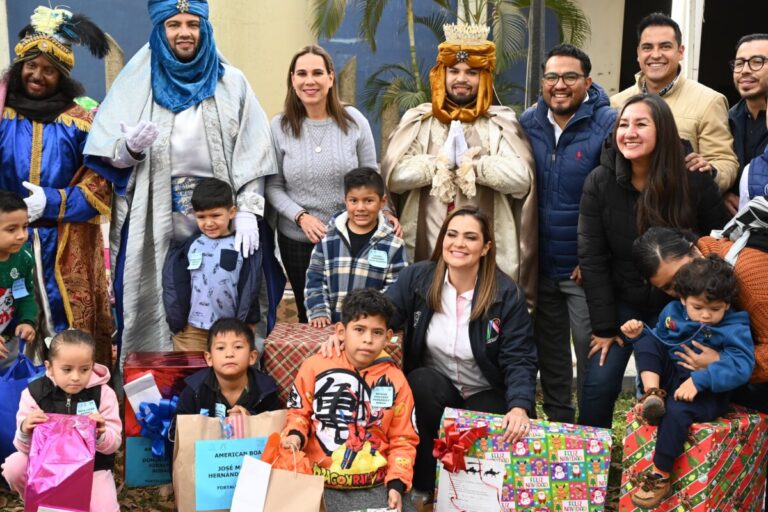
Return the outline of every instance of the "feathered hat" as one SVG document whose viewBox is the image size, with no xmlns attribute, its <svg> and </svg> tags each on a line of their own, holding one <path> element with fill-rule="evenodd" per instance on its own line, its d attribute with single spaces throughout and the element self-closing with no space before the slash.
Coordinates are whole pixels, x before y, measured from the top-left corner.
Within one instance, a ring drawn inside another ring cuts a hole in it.
<svg viewBox="0 0 768 512">
<path fill-rule="evenodd" d="M 68 76 L 74 66 L 75 60 L 71 45 L 76 44 L 86 46 L 95 57 L 102 59 L 109 51 L 109 45 L 105 33 L 87 17 L 81 14 L 76 14 L 64 9 L 38 6 L 31 17 L 31 23 L 22 29 L 18 35 L 21 39 L 15 47 L 16 56 L 14 63 L 29 61 L 42 54 L 55 65 L 64 75 Z"/>
</svg>

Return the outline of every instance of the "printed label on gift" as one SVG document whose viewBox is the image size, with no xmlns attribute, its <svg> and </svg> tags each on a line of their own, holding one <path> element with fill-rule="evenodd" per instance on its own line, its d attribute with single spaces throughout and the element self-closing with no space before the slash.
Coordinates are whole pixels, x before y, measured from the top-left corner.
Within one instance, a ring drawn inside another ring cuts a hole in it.
<svg viewBox="0 0 768 512">
<path fill-rule="evenodd" d="M 557 461 L 562 462 L 585 462 L 585 457 L 583 450 L 558 450 L 556 455 Z"/>
<path fill-rule="evenodd" d="M 77 403 L 77 407 L 76 414 L 79 415 L 89 415 L 93 413 L 97 413 L 98 410 L 94 401 L 90 400 L 91 401 Z"/>
<path fill-rule="evenodd" d="M 230 509 L 241 466 L 246 455 L 260 459 L 267 439 L 266 437 L 220 440 L 199 440 L 195 442 L 195 489 L 196 509 L 200 511 Z"/>
<path fill-rule="evenodd" d="M 562 502 L 561 501 L 562 509 L 561 507 L 562 512 L 589 512 L 589 500 L 567 500 Z"/>
<path fill-rule="evenodd" d="M 371 391 L 370 403 L 372 408 L 380 409 L 393 407 L 394 389 L 390 386 L 376 386 Z"/>
<path fill-rule="evenodd" d="M 523 483 L 523 487 L 536 489 L 541 488 L 549 488 L 550 484 L 549 477 L 545 476 L 527 476 L 522 478 Z"/>
<path fill-rule="evenodd" d="M 125 486 L 130 487 L 141 487 L 163 485 L 171 482 L 171 466 L 169 457 L 155 457 L 152 452 L 152 439 L 141 437 L 126 437 Z"/>
<path fill-rule="evenodd" d="M 469 458 L 465 458 L 467 470 L 454 473 L 447 472 L 442 464 L 438 464 L 440 474 L 439 480 L 451 483 L 438 492 L 435 510 L 439 511 L 460 510 L 470 510 L 474 512 L 498 512 L 504 478 L 506 471 L 505 465 L 497 461 Z"/>
</svg>

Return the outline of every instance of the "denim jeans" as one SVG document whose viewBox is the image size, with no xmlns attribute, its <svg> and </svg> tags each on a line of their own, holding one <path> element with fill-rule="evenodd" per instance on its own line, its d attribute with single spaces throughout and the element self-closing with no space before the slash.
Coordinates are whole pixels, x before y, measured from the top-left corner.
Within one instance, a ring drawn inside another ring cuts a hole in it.
<svg viewBox="0 0 768 512">
<path fill-rule="evenodd" d="M 616 400 L 621 391 L 625 371 L 632 352 L 632 345 L 626 342 L 622 348 L 615 342 L 609 350 L 603 366 L 600 366 L 600 352 L 596 353 L 590 360 L 582 391 L 581 406 L 578 423 L 584 425 L 606 428 L 611 428 L 613 412 Z M 658 315 L 645 315 L 636 308 L 620 301 L 617 305 L 617 318 L 619 326 L 630 319 L 639 319 L 652 326 L 656 323 Z"/>
</svg>

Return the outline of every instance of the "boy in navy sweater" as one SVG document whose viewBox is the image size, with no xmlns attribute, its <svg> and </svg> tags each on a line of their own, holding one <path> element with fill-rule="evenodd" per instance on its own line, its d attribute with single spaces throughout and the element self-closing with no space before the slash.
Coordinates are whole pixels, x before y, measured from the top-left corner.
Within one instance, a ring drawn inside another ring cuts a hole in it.
<svg viewBox="0 0 768 512">
<path fill-rule="evenodd" d="M 631 499 L 636 506 L 643 508 L 655 508 L 671 491 L 670 473 L 675 459 L 682 453 L 691 423 L 713 420 L 725 412 L 729 401 L 729 391 L 747 383 L 754 367 L 754 347 L 747 313 L 730 309 L 737 296 L 737 283 L 735 274 L 730 265 L 717 255 L 711 255 L 705 258 L 694 259 L 679 270 L 675 278 L 674 291 L 680 299 L 670 302 L 661 313 L 656 329 L 648 329 L 638 320 L 630 320 L 621 327 L 622 333 L 629 339 L 638 338 L 645 330 L 648 334 L 637 341 L 634 346 L 636 363 L 645 391 L 637 408 L 647 422 L 658 427 L 653 470 L 644 475 L 643 481 Z M 719 360 L 711 363 L 704 369 L 695 370 L 683 362 L 679 356 L 685 349 L 696 350 L 697 342 L 719 351 Z"/>
</svg>

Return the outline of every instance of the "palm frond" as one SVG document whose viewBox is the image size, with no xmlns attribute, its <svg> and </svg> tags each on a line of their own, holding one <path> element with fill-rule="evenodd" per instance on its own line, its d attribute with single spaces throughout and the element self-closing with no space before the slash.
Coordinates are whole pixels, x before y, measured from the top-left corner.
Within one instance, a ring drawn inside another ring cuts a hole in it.
<svg viewBox="0 0 768 512">
<path fill-rule="evenodd" d="M 496 45 L 497 73 L 501 73 L 513 62 L 526 55 L 525 50 L 527 46 L 527 17 L 514 2 L 500 1 L 495 3 L 492 15 L 492 34 L 493 40 Z"/>
<path fill-rule="evenodd" d="M 310 28 L 315 38 L 331 38 L 338 30 L 345 16 L 348 0 L 311 0 L 311 13 Z"/>
<path fill-rule="evenodd" d="M 360 36 L 366 40 L 373 51 L 376 52 L 376 34 L 383 12 L 388 0 L 366 0 L 361 3 L 361 8 L 362 14 L 359 29 Z"/>
<path fill-rule="evenodd" d="M 360 95 L 361 104 L 369 111 L 374 113 L 378 119 L 380 112 L 379 106 L 380 98 L 384 92 L 391 84 L 395 79 L 401 76 L 411 76 L 412 74 L 408 68 L 399 64 L 385 64 L 379 68 L 369 76 Z"/>
<path fill-rule="evenodd" d="M 445 38 L 443 30 L 443 25 L 452 22 L 449 11 L 442 10 L 431 13 L 429 16 L 414 16 L 414 23 L 427 27 L 433 34 L 438 42 L 443 42 Z"/>
<path fill-rule="evenodd" d="M 591 35 L 591 27 L 590 20 L 575 1 L 571 0 L 545 0 L 545 7 L 553 12 L 557 15 L 560 22 L 558 25 L 560 32 L 560 37 L 562 41 L 572 44 L 578 47 L 583 47 L 587 42 Z"/>
</svg>

